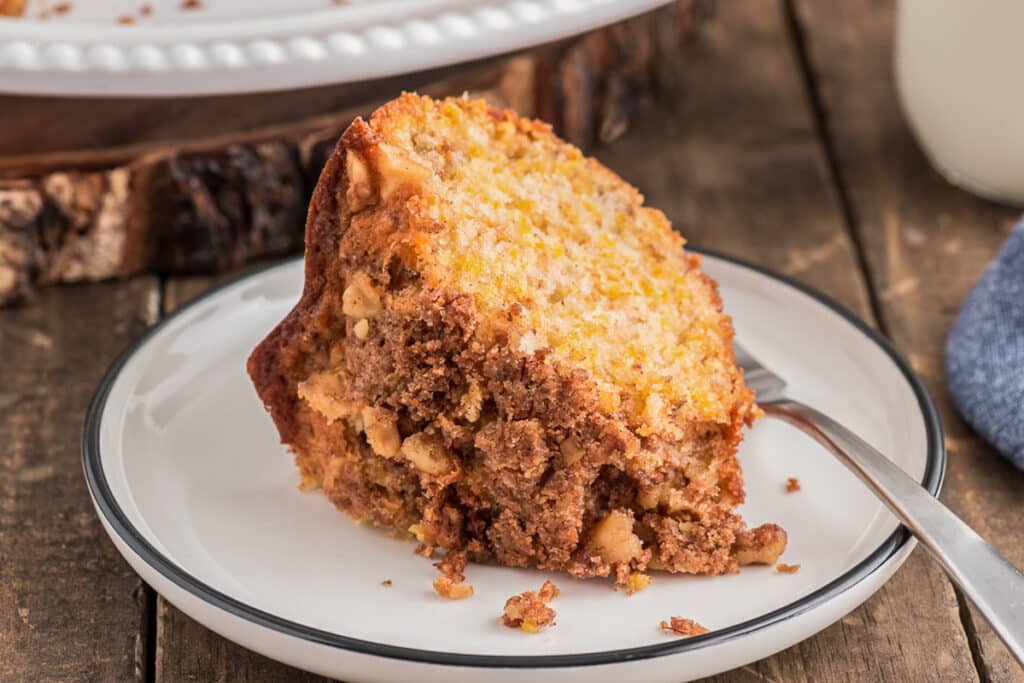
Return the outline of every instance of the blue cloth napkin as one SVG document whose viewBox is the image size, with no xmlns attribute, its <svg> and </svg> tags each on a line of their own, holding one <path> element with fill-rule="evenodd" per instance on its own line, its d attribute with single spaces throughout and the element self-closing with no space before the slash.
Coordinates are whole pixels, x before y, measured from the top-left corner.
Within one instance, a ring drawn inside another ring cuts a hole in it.
<svg viewBox="0 0 1024 683">
<path fill-rule="evenodd" d="M 948 339 L 945 356 L 949 389 L 956 408 L 975 430 L 1018 468 L 1024 470 L 1024 219 L 1012 231 L 1008 240 L 995 260 L 987 269 L 968 297 Z"/>
</svg>

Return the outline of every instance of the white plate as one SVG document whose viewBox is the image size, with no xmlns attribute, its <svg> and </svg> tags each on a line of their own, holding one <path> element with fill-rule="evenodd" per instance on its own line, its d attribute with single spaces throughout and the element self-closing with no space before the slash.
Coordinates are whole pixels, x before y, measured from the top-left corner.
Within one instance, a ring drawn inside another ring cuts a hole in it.
<svg viewBox="0 0 1024 683">
<path fill-rule="evenodd" d="M 302 263 L 293 260 L 210 293 L 159 324 L 119 359 L 102 382 L 87 418 L 84 445 L 85 474 L 102 522 L 119 550 L 142 577 L 176 606 L 210 628 L 247 647 L 293 665 L 350 681 L 515 681 L 530 680 L 597 681 L 680 681 L 738 667 L 794 644 L 841 618 L 875 592 L 897 569 L 914 545 L 892 516 L 857 479 L 807 437 L 782 423 L 763 419 L 750 432 L 740 451 L 749 495 L 742 511 L 749 523 L 778 522 L 789 531 L 790 545 L 782 560 L 802 567 L 797 574 L 783 575 L 768 567 L 747 567 L 739 575 L 711 578 L 657 575 L 649 590 L 628 598 L 601 580 L 584 581 L 527 570 L 471 566 L 467 575 L 477 594 L 465 602 L 444 601 L 430 589 L 436 570 L 411 546 L 337 512 L 320 493 L 300 493 L 297 474 L 250 384 L 243 365 L 250 350 L 296 301 L 302 284 Z M 945 465 L 940 423 L 921 383 L 883 340 L 830 301 L 753 267 L 709 254 L 705 268 L 718 282 L 743 344 L 791 381 L 792 395 L 826 411 L 853 428 L 936 494 Z M 561 586 L 556 627 L 535 636 L 501 627 L 497 620 L 507 596 L 539 587 L 545 577 Z M 709 635 L 682 640 L 659 632 L 658 622 L 674 615 L 690 617 L 713 629 Z M 801 492 L 785 494 L 786 478 L 799 477 Z"/>
<path fill-rule="evenodd" d="M 668 0 L 420 0 L 350 0 L 340 5 L 328 0 L 205 0 L 202 9 L 181 10 L 182 0 L 75 0 L 69 12 L 38 20 L 41 10 L 59 4 L 54 0 L 29 0 L 25 17 L 0 20 L 0 91 L 54 95 L 129 96 L 170 96 L 268 91 L 371 79 L 497 55 L 564 38 L 647 11 Z M 138 8 L 147 3 L 154 7 L 151 16 L 141 17 Z M 132 25 L 118 25 L 118 16 L 133 16 Z"/>
</svg>

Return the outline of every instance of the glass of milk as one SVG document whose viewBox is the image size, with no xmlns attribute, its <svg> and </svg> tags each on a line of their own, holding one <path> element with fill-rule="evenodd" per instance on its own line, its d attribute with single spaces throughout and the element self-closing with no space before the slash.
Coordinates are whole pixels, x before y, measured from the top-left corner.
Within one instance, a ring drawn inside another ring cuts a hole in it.
<svg viewBox="0 0 1024 683">
<path fill-rule="evenodd" d="M 1024 0 L 900 0 L 897 16 L 895 66 L 898 91 L 906 115 L 914 133 L 935 167 L 954 183 L 975 194 L 1006 203 L 1024 206 L 1024 32 Z"/>
</svg>

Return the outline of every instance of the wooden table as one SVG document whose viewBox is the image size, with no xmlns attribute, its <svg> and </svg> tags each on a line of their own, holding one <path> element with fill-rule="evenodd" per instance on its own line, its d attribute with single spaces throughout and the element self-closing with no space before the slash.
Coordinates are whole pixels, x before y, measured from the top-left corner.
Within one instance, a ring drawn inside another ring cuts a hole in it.
<svg viewBox="0 0 1024 683">
<path fill-rule="evenodd" d="M 926 163 L 900 116 L 890 74 L 892 5 L 863 0 L 826 4 L 806 0 L 721 2 L 681 74 L 686 96 L 672 106 L 651 112 L 623 138 L 596 154 L 642 189 L 651 204 L 663 209 L 692 243 L 741 256 L 798 278 L 834 297 L 888 335 L 926 381 L 941 410 L 950 460 L 942 499 L 1018 565 L 1024 565 L 1024 477 L 978 440 L 952 410 L 943 378 L 942 345 L 962 300 L 1010 230 L 1016 212 L 981 201 L 948 185 Z M 216 283 L 216 279 L 139 277 L 125 282 L 47 289 L 29 306 L 0 314 L 0 680 L 308 681 L 317 679 L 241 649 L 191 621 L 141 582 L 108 542 L 92 510 L 81 473 L 79 439 L 86 402 L 106 366 L 130 340 L 171 310 Z M 985 623 L 923 552 L 918 550 L 890 582 L 867 603 L 813 638 L 763 661 L 716 678 L 721 681 L 1018 681 L 1024 674 Z"/>
</svg>

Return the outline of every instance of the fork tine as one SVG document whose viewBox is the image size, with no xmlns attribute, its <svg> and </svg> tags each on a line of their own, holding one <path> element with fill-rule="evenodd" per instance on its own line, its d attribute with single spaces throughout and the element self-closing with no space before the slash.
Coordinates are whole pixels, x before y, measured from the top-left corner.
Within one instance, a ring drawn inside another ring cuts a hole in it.
<svg viewBox="0 0 1024 683">
<path fill-rule="evenodd" d="M 737 364 L 742 368 L 746 370 L 761 367 L 757 361 L 738 341 L 734 340 L 733 344 L 735 353 L 735 359 Z"/>
<path fill-rule="evenodd" d="M 743 369 L 745 382 L 755 393 L 758 401 L 763 402 L 781 398 L 786 385 L 785 380 L 764 366 L 748 351 L 734 339 L 735 358 L 738 366 Z"/>
</svg>

